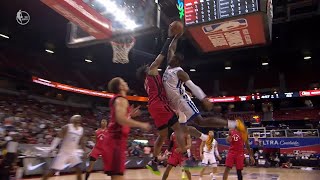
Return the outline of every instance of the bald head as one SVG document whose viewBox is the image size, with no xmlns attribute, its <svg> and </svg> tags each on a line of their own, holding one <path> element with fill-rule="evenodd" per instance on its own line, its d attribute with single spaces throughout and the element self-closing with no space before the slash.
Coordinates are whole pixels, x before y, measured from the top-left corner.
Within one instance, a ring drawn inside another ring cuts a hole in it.
<svg viewBox="0 0 320 180">
<path fill-rule="evenodd" d="M 74 115 L 70 118 L 70 122 L 74 124 L 75 125 L 80 125 L 82 120 L 82 116 L 80 115 Z"/>
</svg>

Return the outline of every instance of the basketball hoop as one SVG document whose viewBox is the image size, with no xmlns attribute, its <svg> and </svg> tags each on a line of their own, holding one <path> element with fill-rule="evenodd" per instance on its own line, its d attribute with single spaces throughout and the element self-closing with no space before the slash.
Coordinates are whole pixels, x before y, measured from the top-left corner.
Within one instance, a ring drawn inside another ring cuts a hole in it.
<svg viewBox="0 0 320 180">
<path fill-rule="evenodd" d="M 113 50 L 113 63 L 118 63 L 125 64 L 129 63 L 129 58 L 128 56 L 130 51 L 133 47 L 135 44 L 136 39 L 132 36 L 123 36 L 114 39 L 109 42 L 111 43 Z"/>
</svg>

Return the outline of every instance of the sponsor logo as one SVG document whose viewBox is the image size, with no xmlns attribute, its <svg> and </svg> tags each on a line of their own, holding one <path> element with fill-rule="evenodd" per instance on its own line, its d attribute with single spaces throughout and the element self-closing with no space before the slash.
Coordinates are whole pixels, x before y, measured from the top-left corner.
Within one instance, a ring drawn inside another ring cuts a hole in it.
<svg viewBox="0 0 320 180">
<path fill-rule="evenodd" d="M 28 24 L 30 20 L 30 16 L 26 11 L 20 10 L 19 10 L 16 15 L 16 20 L 20 25 L 24 25 Z"/>
<path fill-rule="evenodd" d="M 27 166 L 27 169 L 30 171 L 32 171 L 40 167 L 46 163 L 47 162 L 44 162 L 36 165 L 32 165 L 30 162 Z"/>
<path fill-rule="evenodd" d="M 207 34 L 216 33 L 220 33 L 224 32 L 237 30 L 246 28 L 248 27 L 247 20 L 245 19 L 239 19 L 235 20 L 219 23 L 209 25 L 205 26 L 202 27 L 204 33 Z"/>
<path fill-rule="evenodd" d="M 183 0 L 177 0 L 177 5 L 176 5 L 179 12 L 179 18 L 182 20 L 184 16 L 184 4 Z"/>
<path fill-rule="evenodd" d="M 127 160 L 125 164 L 126 165 L 132 160 Z"/>
<path fill-rule="evenodd" d="M 139 165 L 144 161 L 142 160 L 138 161 L 137 160 L 137 165 Z"/>
</svg>

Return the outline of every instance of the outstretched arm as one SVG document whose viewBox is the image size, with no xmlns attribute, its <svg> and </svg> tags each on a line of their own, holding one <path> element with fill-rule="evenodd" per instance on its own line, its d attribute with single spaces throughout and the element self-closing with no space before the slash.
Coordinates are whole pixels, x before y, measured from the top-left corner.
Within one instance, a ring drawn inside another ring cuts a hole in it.
<svg viewBox="0 0 320 180">
<path fill-rule="evenodd" d="M 134 120 L 130 118 L 128 118 L 127 111 L 127 110 L 129 106 L 128 100 L 127 100 L 124 98 L 120 97 L 116 99 L 114 103 L 115 111 L 115 118 L 118 124 L 119 123 L 121 125 L 125 125 L 131 127 L 137 127 L 148 130 L 150 129 L 150 125 L 148 123 L 144 123 L 137 121 Z"/>
<path fill-rule="evenodd" d="M 150 66 L 148 72 L 149 75 L 154 75 L 154 76 L 159 74 L 158 71 L 158 69 L 161 65 L 163 61 L 168 54 L 169 46 L 171 44 L 172 38 L 167 38 L 167 39 L 160 53 L 154 61 Z"/>
<path fill-rule="evenodd" d="M 179 35 L 176 35 L 169 46 L 169 48 L 167 56 L 167 63 L 169 63 L 169 62 L 174 55 L 176 51 L 177 47 L 178 41 L 182 34 L 177 34 Z"/>
</svg>

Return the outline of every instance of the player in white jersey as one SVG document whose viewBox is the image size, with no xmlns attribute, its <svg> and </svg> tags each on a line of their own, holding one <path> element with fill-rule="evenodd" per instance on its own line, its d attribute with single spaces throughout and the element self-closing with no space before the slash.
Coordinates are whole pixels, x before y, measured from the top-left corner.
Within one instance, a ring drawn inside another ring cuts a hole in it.
<svg viewBox="0 0 320 180">
<path fill-rule="evenodd" d="M 218 149 L 218 144 L 216 140 L 214 138 L 214 133 L 213 131 L 209 131 L 208 133 L 208 137 L 209 137 L 206 141 L 202 141 L 201 145 L 200 146 L 200 156 L 202 160 L 202 164 L 204 167 L 201 171 L 199 180 L 202 180 L 203 175 L 207 167 L 212 167 L 212 173 L 210 173 L 212 180 L 215 180 L 215 175 L 217 172 L 217 167 L 216 156 L 220 161 L 221 159 Z"/>
<path fill-rule="evenodd" d="M 81 125 L 82 117 L 79 115 L 75 115 L 70 118 L 70 124 L 63 126 L 59 136 L 54 139 L 51 145 L 51 150 L 53 150 L 59 145 L 60 141 L 62 141 L 60 149 L 58 154 L 53 161 L 51 168 L 48 173 L 43 176 L 43 180 L 47 179 L 55 174 L 55 172 L 60 171 L 68 167 L 75 168 L 77 175 L 77 179 L 80 180 L 82 179 L 82 172 L 80 166 L 82 162 L 81 158 L 81 154 L 79 152 L 79 144 L 84 152 L 85 148 L 83 128 Z"/>
<path fill-rule="evenodd" d="M 165 71 L 163 75 L 163 82 L 170 105 L 171 108 L 176 111 L 182 113 L 186 116 L 186 121 L 179 123 L 184 123 L 188 125 L 194 125 L 204 127 L 221 127 L 236 128 L 242 133 L 244 137 L 247 137 L 247 133 L 246 128 L 242 121 L 226 120 L 222 118 L 218 117 L 202 118 L 199 111 L 194 103 L 186 92 L 184 85 L 185 85 L 191 90 L 192 94 L 200 100 L 203 104 L 206 110 L 211 110 L 213 105 L 206 96 L 202 89 L 196 85 L 192 82 L 189 76 L 180 66 L 180 65 L 184 58 L 182 54 L 176 52 L 178 41 L 181 36 L 176 36 L 171 43 L 169 48 L 168 57 L 168 66 Z M 189 127 L 188 130 L 191 135 L 198 138 L 202 139 L 201 133 L 194 128 Z"/>
</svg>

